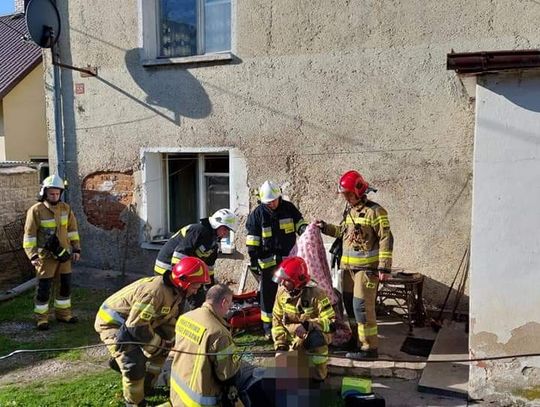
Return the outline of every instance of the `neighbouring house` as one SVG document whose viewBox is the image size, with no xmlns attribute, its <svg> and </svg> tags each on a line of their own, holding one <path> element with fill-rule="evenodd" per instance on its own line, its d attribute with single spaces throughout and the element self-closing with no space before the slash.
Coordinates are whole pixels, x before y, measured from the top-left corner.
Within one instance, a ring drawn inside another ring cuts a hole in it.
<svg viewBox="0 0 540 407">
<path fill-rule="evenodd" d="M 48 162 L 48 152 L 47 129 L 45 117 L 45 85 L 41 49 L 31 41 L 22 39 L 27 33 L 24 14 L 19 13 L 0 17 L 0 160 L 6 161 L 43 162 Z"/>
<path fill-rule="evenodd" d="M 344 206 L 335 189 L 340 173 L 357 168 L 379 191 L 373 198 L 388 208 L 395 237 L 394 266 L 425 274 L 425 300 L 439 306 L 472 236 L 470 297 L 474 318 L 471 322 L 471 352 L 477 355 L 519 351 L 525 339 L 538 343 L 535 262 L 537 215 L 529 216 L 536 195 L 535 172 L 521 174 L 537 164 L 536 112 L 522 104 L 533 103 L 536 79 L 524 80 L 520 73 L 510 78 L 509 94 L 502 79 L 485 77 L 473 103 L 460 77 L 446 68 L 446 56 L 453 49 L 463 53 L 489 49 L 529 49 L 540 42 L 537 24 L 540 8 L 535 2 L 496 1 L 429 1 L 357 2 L 345 0 L 248 2 L 237 0 L 140 0 L 135 2 L 57 1 L 63 28 L 58 47 L 62 63 L 98 69 L 96 78 L 63 68 L 60 75 L 66 176 L 70 184 L 69 201 L 79 214 L 84 260 L 94 266 L 134 270 L 150 274 L 159 244 L 182 225 L 225 205 L 233 208 L 243 219 L 257 202 L 252 193 L 266 178 L 286 185 L 286 193 L 309 220 L 317 218 L 338 223 Z M 483 396 L 480 387 L 516 399 L 540 377 L 533 359 L 519 360 L 497 369 L 471 368 L 471 394 Z M 236 276 L 243 265 L 245 233 L 241 228 L 231 243 L 241 253 L 222 258 L 216 272 Z M 54 151 L 54 98 L 50 57 L 46 53 L 47 114 L 50 148 Z M 497 133 L 513 134 L 521 143 L 504 143 Z M 527 103 L 520 99 L 526 83 L 532 83 Z M 510 316 L 518 314 L 519 318 L 510 324 Z"/>
<path fill-rule="evenodd" d="M 471 244 L 470 321 L 469 347 L 471 357 L 507 356 L 506 360 L 477 362 L 470 365 L 469 394 L 472 398 L 493 401 L 505 405 L 513 405 L 519 397 L 538 406 L 540 379 L 540 364 L 538 357 L 512 358 L 512 354 L 539 354 L 540 326 L 540 301 L 537 291 L 540 281 L 540 213 L 537 208 L 540 197 L 540 50 L 520 50 L 516 51 L 485 51 L 448 55 L 448 67 L 458 72 L 475 103 L 475 144 L 474 148 Z"/>
</svg>

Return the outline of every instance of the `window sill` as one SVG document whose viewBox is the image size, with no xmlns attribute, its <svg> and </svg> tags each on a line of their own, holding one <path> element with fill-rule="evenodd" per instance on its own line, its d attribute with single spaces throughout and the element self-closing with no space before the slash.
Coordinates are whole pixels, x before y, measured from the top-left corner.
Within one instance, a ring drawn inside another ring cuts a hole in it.
<svg viewBox="0 0 540 407">
<path fill-rule="evenodd" d="M 233 58 L 233 54 L 229 52 L 223 52 L 225 53 L 220 53 L 201 55 L 197 55 L 186 57 L 163 58 L 149 59 L 141 61 L 144 67 L 149 67 L 171 65 L 179 65 L 192 64 L 212 62 L 218 62 L 231 61 Z"/>
</svg>

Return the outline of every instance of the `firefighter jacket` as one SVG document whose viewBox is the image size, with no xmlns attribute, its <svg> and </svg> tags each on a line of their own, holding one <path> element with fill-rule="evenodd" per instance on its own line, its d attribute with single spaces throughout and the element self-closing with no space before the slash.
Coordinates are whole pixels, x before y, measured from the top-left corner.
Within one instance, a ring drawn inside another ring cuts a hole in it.
<svg viewBox="0 0 540 407">
<path fill-rule="evenodd" d="M 171 340 L 174 336 L 174 326 L 182 308 L 185 295 L 184 291 L 175 287 L 161 276 L 155 276 L 140 279 L 123 288 L 105 300 L 98 311 L 95 322 L 95 329 L 98 333 L 110 329 L 118 329 L 125 335 L 119 340 L 124 340 L 147 343 L 142 349 L 150 355 L 159 349 L 154 346 L 159 346 L 163 340 Z"/>
<path fill-rule="evenodd" d="M 201 307 L 182 315 L 176 325 L 176 340 L 174 357 L 171 369 L 171 401 L 173 406 L 188 406 L 192 407 L 205 406 L 217 406 L 221 404 L 221 398 L 226 382 L 231 382 L 234 377 L 240 369 L 240 357 L 237 353 L 228 325 L 223 318 L 217 315 L 210 304 L 204 303 Z M 211 353 L 211 355 L 204 355 L 204 353 Z"/>
<path fill-rule="evenodd" d="M 258 265 L 262 270 L 276 266 L 282 258 L 288 256 L 296 241 L 296 233 L 301 234 L 307 225 L 298 209 L 291 202 L 290 202 L 281 199 L 280 203 L 276 210 L 272 210 L 262 203 L 250 213 L 246 222 L 247 234 L 246 243 L 252 266 Z"/>
<path fill-rule="evenodd" d="M 335 312 L 329 299 L 322 289 L 318 287 L 311 281 L 307 286 L 303 288 L 299 294 L 293 296 L 282 286 L 279 287 L 273 309 L 272 333 L 274 340 L 274 345 L 277 350 L 283 346 L 289 347 L 290 344 L 295 348 L 301 343 L 300 339 L 296 337 L 295 332 L 299 325 L 304 325 L 307 331 L 315 330 L 320 330 L 323 334 L 328 345 L 331 341 L 331 334 L 335 321 Z"/>
<path fill-rule="evenodd" d="M 52 235 L 56 234 L 61 246 L 71 252 L 76 251 L 80 251 L 80 241 L 76 219 L 69 205 L 63 202 L 58 202 L 55 206 L 46 201 L 35 203 L 28 211 L 25 224 L 23 242 L 23 247 L 28 257 L 32 260 L 38 257 L 52 257 L 51 253 L 44 249 L 46 242 Z"/>
<path fill-rule="evenodd" d="M 392 265 L 393 237 L 390 228 L 387 211 L 377 203 L 364 199 L 352 207 L 348 206 L 345 211 L 343 219 L 339 226 L 326 224 L 322 233 L 338 238 L 342 237 L 343 249 L 340 266 L 342 269 L 357 270 L 390 270 Z"/>
<path fill-rule="evenodd" d="M 212 228 L 207 218 L 205 218 L 198 224 L 192 224 L 185 226 L 172 236 L 159 252 L 155 264 L 154 271 L 159 274 L 163 274 L 165 271 L 169 270 L 184 257 L 188 256 L 197 257 L 205 262 L 209 267 L 210 275 L 213 275 L 213 267 L 218 255 L 218 239 L 216 231 Z"/>
</svg>

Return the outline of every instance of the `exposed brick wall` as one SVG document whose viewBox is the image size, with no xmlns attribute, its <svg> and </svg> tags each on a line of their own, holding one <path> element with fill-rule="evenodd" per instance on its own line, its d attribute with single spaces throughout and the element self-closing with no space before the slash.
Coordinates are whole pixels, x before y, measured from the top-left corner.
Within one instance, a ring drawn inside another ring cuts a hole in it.
<svg viewBox="0 0 540 407">
<path fill-rule="evenodd" d="M 0 168 L 0 283 L 0 287 L 5 287 L 21 281 L 20 280 L 25 277 L 26 270 L 21 269 L 22 266 L 16 262 L 15 257 L 4 230 L 4 226 L 24 217 L 28 208 L 36 202 L 37 194 L 40 188 L 39 183 L 38 174 L 35 169 L 26 167 L 12 167 L 10 168 Z M 11 232 L 19 232 L 14 234 L 15 239 L 12 243 L 17 249 L 22 247 L 23 230 L 20 228 Z"/>
<path fill-rule="evenodd" d="M 126 226 L 124 221 L 120 218 L 122 214 L 132 202 L 134 186 L 133 174 L 130 170 L 129 172 L 98 172 L 90 174 L 84 178 L 82 186 L 83 209 L 89 223 L 106 230 L 118 229 L 123 230 Z"/>
</svg>

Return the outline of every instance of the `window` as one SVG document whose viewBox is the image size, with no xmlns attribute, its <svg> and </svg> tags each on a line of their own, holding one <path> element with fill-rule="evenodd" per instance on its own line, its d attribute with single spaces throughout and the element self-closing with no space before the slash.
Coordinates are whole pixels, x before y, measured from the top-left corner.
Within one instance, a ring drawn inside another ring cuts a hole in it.
<svg viewBox="0 0 540 407">
<path fill-rule="evenodd" d="M 168 227 L 169 233 L 173 233 L 186 224 L 195 223 L 199 219 L 210 215 L 220 208 L 230 208 L 229 177 L 229 155 L 197 154 L 166 154 L 164 157 L 167 175 Z"/>
<path fill-rule="evenodd" d="M 143 148 L 141 152 L 142 165 L 141 216 L 144 222 L 143 241 L 143 247 L 154 248 L 144 244 L 144 242 L 163 242 L 184 225 L 197 222 L 201 218 L 209 216 L 220 208 L 231 208 L 238 216 L 247 215 L 249 202 L 249 194 L 245 161 L 237 149 L 211 148 L 182 149 L 176 148 Z"/>
<path fill-rule="evenodd" d="M 233 57 L 231 50 L 233 46 L 232 36 L 234 0 L 138 0 L 141 23 L 141 33 L 140 40 L 142 64 L 147 67 L 174 64 L 189 64 L 203 62 L 231 61 Z"/>
</svg>

